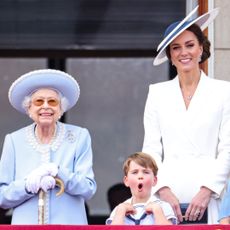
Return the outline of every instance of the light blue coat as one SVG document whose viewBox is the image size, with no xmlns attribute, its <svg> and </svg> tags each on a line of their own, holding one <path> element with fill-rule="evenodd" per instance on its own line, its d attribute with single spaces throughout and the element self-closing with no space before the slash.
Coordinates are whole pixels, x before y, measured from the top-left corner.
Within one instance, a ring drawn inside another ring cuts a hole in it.
<svg viewBox="0 0 230 230">
<path fill-rule="evenodd" d="M 59 167 L 58 177 L 62 179 L 65 185 L 65 192 L 61 196 L 57 197 L 58 187 L 50 191 L 49 210 L 49 217 L 48 215 L 49 224 L 79 224 L 83 225 L 87 223 L 84 201 L 91 198 L 94 194 L 96 190 L 96 184 L 92 167 L 92 158 L 91 139 L 87 129 L 72 125 L 64 124 L 65 130 L 65 136 L 58 150 L 54 152 L 51 149 L 51 162 L 56 163 Z M 6 135 L 0 164 L 0 207 L 8 209 L 13 208 L 12 224 L 38 224 L 38 195 L 34 195 L 28 194 L 25 190 L 25 178 L 31 171 L 39 166 L 41 161 L 41 153 L 36 152 L 28 142 L 26 135 L 26 128 L 23 128 L 10 134 Z"/>
</svg>

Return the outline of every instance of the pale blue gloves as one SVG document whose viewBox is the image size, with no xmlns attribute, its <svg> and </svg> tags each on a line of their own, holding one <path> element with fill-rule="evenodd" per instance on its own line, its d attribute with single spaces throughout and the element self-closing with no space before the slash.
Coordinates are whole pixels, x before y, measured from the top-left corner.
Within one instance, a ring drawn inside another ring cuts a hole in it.
<svg viewBox="0 0 230 230">
<path fill-rule="evenodd" d="M 55 177 L 56 176 L 58 172 L 58 168 L 56 164 L 52 163 L 47 163 L 43 164 L 34 170 L 26 177 L 26 181 L 25 186 L 27 192 L 35 194 L 39 191 L 40 187 L 41 188 L 45 191 L 47 191 L 50 189 L 54 188 L 55 184 L 55 181 L 53 177 Z M 53 179 L 50 178 L 52 177 Z"/>
</svg>

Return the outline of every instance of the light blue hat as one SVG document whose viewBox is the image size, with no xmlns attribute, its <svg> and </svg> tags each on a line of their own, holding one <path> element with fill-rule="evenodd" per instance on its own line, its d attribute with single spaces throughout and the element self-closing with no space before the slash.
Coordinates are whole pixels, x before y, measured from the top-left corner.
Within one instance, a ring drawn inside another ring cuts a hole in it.
<svg viewBox="0 0 230 230">
<path fill-rule="evenodd" d="M 191 16 L 196 12 L 199 6 L 198 6 L 190 12 L 182 21 L 172 23 L 166 30 L 165 32 L 163 41 L 158 45 L 157 51 L 159 51 L 153 62 L 154 65 L 159 65 L 166 61 L 168 59 L 165 50 L 170 43 L 178 36 L 189 27 L 193 24 L 197 24 L 201 29 L 202 31 L 207 28 L 210 23 L 214 20 L 217 15 L 219 11 L 218 7 L 202 15 L 195 19 L 191 20 Z"/>
<path fill-rule="evenodd" d="M 68 110 L 74 106 L 78 100 L 80 95 L 80 90 L 79 85 L 75 79 L 70 75 L 64 72 L 58 70 L 48 69 L 40 69 L 42 70 L 37 70 L 29 72 L 21 76 L 16 80 L 14 81 L 9 89 L 8 96 L 10 102 L 13 107 L 22 113 L 26 113 L 26 112 L 22 105 L 24 98 L 39 89 L 44 88 L 50 88 L 56 90 L 61 93 L 65 97 L 66 97 L 69 103 L 66 110 Z"/>
</svg>

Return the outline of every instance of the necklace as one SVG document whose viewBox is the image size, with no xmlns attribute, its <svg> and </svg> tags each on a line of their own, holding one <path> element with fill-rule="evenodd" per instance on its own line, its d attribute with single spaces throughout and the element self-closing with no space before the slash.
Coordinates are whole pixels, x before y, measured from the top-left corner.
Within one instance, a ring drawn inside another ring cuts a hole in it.
<svg viewBox="0 0 230 230">
<path fill-rule="evenodd" d="M 49 144 L 41 144 L 38 140 L 34 131 L 35 124 L 32 124 L 26 128 L 26 136 L 29 143 L 35 151 L 40 152 L 38 153 L 46 154 L 50 152 L 50 150 L 54 151 L 55 153 L 59 147 L 64 139 L 65 131 L 65 129 L 64 124 L 63 124 L 59 122 L 57 124 L 57 131 L 55 131 L 55 134 Z"/>
<path fill-rule="evenodd" d="M 183 83 L 182 85 L 183 81 L 179 82 L 182 94 L 183 97 L 185 101 L 187 101 L 188 104 L 192 99 L 198 85 L 200 79 L 200 75 L 197 79 L 198 80 L 194 80 L 197 78 L 194 78 L 193 82 L 189 83 L 184 82 L 184 85 Z"/>
<path fill-rule="evenodd" d="M 191 101 L 193 97 L 193 94 L 185 95 L 185 93 L 186 92 L 182 91 L 182 95 L 184 99 L 184 100 L 189 101 Z"/>
<path fill-rule="evenodd" d="M 36 140 L 37 138 L 37 142 L 41 144 L 41 145 L 52 144 L 56 137 L 57 131 L 57 125 L 55 125 L 55 129 L 53 134 L 49 142 L 47 143 L 42 143 L 41 139 L 39 138 L 37 126 L 36 124 L 34 133 Z"/>
<path fill-rule="evenodd" d="M 181 89 L 182 95 L 184 99 L 184 100 L 189 101 L 191 101 L 195 92 L 195 90 L 191 90 L 191 91 L 183 89 Z"/>
</svg>

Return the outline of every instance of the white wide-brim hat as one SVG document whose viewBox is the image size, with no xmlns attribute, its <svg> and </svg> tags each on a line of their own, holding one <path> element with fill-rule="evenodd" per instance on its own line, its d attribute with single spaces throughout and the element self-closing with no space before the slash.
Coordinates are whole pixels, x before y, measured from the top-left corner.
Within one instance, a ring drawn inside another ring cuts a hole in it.
<svg viewBox="0 0 230 230">
<path fill-rule="evenodd" d="M 37 90 L 43 88 L 48 88 L 53 89 L 61 93 L 65 97 L 66 97 L 69 103 L 66 110 L 68 110 L 74 106 L 78 100 L 80 94 L 80 90 L 79 85 L 75 79 L 70 75 L 62 71 L 50 69 L 40 69 L 42 70 L 37 70 L 29 72 L 21 76 L 16 80 L 14 81 L 9 89 L 8 96 L 10 102 L 13 107 L 22 113 L 26 113 L 26 112 L 22 105 L 23 101 L 25 97 L 30 95 Z"/>
<path fill-rule="evenodd" d="M 178 36 L 189 27 L 194 24 L 196 24 L 200 27 L 202 31 L 207 28 L 210 23 L 214 20 L 217 15 L 219 11 L 219 8 L 216 8 L 202 15 L 195 19 L 191 20 L 191 16 L 196 12 L 199 6 L 198 6 L 190 12 L 182 21 L 171 23 L 173 24 L 169 25 L 165 32 L 163 41 L 158 45 L 157 51 L 159 51 L 153 62 L 153 65 L 159 65 L 168 60 L 165 50 L 168 45 Z"/>
</svg>

